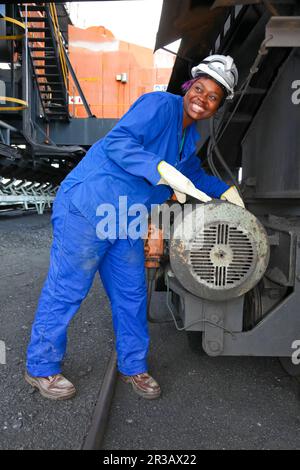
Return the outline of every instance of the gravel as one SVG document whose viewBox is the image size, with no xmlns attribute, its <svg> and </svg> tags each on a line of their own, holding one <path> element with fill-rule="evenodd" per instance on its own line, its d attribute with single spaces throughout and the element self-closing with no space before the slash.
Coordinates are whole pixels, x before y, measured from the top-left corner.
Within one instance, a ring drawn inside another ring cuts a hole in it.
<svg viewBox="0 0 300 470">
<path fill-rule="evenodd" d="M 96 279 L 90 293 L 70 325 L 68 348 L 64 364 L 64 374 L 75 384 L 78 393 L 73 400 L 62 402 L 56 402 L 45 399 L 24 381 L 23 377 L 25 366 L 26 351 L 38 298 L 47 272 L 52 233 L 49 213 L 41 216 L 34 214 L 0 216 L 0 296 L 1 300 L 0 315 L 1 330 L 0 340 L 5 341 L 6 349 L 6 365 L 0 365 L 0 449 L 80 449 L 90 424 L 93 411 L 113 344 L 110 310 L 106 296 L 98 279 Z"/>
</svg>

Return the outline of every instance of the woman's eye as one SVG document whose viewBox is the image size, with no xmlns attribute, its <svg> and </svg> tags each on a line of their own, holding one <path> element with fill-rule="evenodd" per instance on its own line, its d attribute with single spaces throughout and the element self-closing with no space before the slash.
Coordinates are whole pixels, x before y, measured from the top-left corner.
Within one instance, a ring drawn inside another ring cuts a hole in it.
<svg viewBox="0 0 300 470">
<path fill-rule="evenodd" d="M 210 96 L 210 100 L 212 101 L 216 101 L 216 97 L 214 96 Z"/>
</svg>

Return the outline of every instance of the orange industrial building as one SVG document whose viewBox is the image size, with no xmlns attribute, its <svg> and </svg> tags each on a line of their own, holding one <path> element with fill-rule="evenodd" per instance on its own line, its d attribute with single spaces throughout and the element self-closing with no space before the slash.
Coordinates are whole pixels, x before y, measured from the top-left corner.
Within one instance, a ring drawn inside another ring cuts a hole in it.
<svg viewBox="0 0 300 470">
<path fill-rule="evenodd" d="M 174 62 L 174 56 L 164 51 L 158 51 L 154 54 L 150 49 L 116 39 L 112 33 L 103 26 L 92 27 L 84 29 L 69 25 L 69 53 L 70 59 L 86 98 L 94 115 L 100 118 L 119 118 L 127 111 L 129 107 L 138 97 L 147 92 L 158 90 L 164 90 L 168 84 Z M 69 83 L 69 110 L 71 115 L 75 117 L 85 117 L 86 113 L 70 76 Z"/>
</svg>

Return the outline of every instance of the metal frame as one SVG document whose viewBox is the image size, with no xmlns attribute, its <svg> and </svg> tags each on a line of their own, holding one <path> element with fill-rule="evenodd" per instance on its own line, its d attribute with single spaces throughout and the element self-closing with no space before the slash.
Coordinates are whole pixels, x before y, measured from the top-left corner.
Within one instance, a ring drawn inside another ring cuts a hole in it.
<svg viewBox="0 0 300 470">
<path fill-rule="evenodd" d="M 50 208 L 55 198 L 56 192 L 58 188 L 49 183 L 39 183 L 24 181 L 19 181 L 14 178 L 13 179 L 5 183 L 0 178 L 0 207 L 6 207 L 4 208 L 19 206 L 21 205 L 24 210 L 28 210 L 32 208 L 35 208 L 38 214 L 42 215 L 46 208 Z"/>
</svg>

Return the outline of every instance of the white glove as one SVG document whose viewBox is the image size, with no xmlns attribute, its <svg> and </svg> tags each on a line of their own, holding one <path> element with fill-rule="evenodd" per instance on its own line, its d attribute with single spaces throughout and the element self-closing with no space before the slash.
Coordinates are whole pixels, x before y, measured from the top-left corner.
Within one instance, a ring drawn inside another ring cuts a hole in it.
<svg viewBox="0 0 300 470">
<path fill-rule="evenodd" d="M 183 193 L 175 190 L 174 189 L 174 193 L 176 197 L 178 202 L 182 204 L 184 204 L 185 203 L 187 198 L 186 199 L 186 194 Z M 164 181 L 165 180 L 161 179 L 158 184 L 167 184 L 166 182 L 162 183 L 160 183 L 160 181 Z"/>
<path fill-rule="evenodd" d="M 239 193 L 236 187 L 234 186 L 232 186 L 222 194 L 220 198 L 221 200 L 225 200 L 241 207 L 245 208 L 245 205 L 239 194 Z"/>
<path fill-rule="evenodd" d="M 184 203 L 186 200 L 186 195 L 189 195 L 203 202 L 211 201 L 211 199 L 208 195 L 201 191 L 197 189 L 191 181 L 180 172 L 176 168 L 164 161 L 161 161 L 158 165 L 158 171 L 162 177 L 157 184 L 165 184 L 169 186 L 173 189 L 175 194 L 177 198 L 180 203 Z"/>
</svg>

